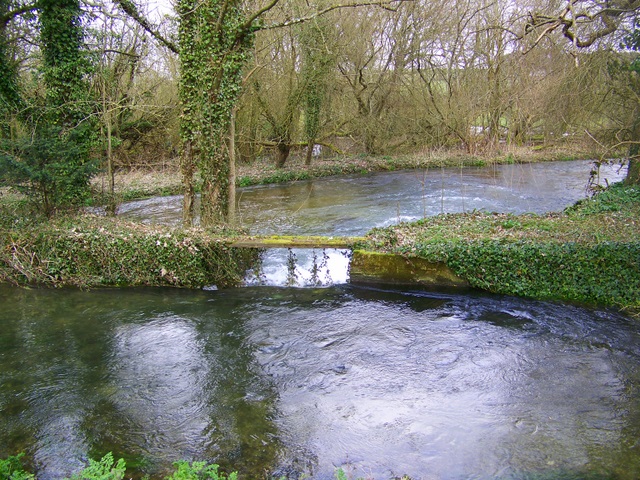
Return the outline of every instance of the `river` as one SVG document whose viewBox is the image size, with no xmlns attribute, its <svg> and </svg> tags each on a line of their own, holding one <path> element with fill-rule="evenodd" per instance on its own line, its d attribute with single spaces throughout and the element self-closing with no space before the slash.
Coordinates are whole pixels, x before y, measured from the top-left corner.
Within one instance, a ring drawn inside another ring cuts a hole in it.
<svg viewBox="0 0 640 480">
<path fill-rule="evenodd" d="M 131 475 L 159 477 L 178 459 L 215 461 L 247 478 L 265 478 L 265 472 L 297 478 L 331 479 L 339 466 L 352 477 L 386 479 L 407 474 L 413 479 L 640 479 L 640 331 L 637 320 L 613 311 L 502 296 L 358 287 L 332 277 L 327 288 L 289 288 L 271 285 L 212 291 L 194 291 L 157 288 L 66 290 L 0 288 L 0 458 L 22 451 L 43 480 L 62 478 L 109 451 L 126 459 Z M 536 165 L 467 171 L 400 172 L 241 190 L 239 198 L 245 224 L 255 231 L 287 233 L 362 234 L 359 219 L 371 226 L 452 210 L 555 211 L 583 196 L 586 162 L 547 164 L 548 177 Z M 149 200 L 145 221 L 172 222 L 175 199 Z M 122 215 L 141 216 L 145 208 L 138 202 L 124 207 Z M 457 192 L 448 182 L 459 183 Z"/>
</svg>

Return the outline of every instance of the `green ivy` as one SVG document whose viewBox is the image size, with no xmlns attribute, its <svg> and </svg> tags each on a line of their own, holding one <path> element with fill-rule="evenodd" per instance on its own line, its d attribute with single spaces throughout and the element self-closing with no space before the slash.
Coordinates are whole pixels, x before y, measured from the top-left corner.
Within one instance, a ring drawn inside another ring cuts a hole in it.
<svg viewBox="0 0 640 480">
<path fill-rule="evenodd" d="M 11 230 L 0 230 L 0 240 L 6 247 L 0 251 L 0 281 L 22 284 L 44 284 L 54 286 L 77 286 L 84 287 L 107 286 L 131 286 L 150 285 L 198 288 L 213 284 L 223 287 L 237 285 L 242 282 L 245 272 L 259 253 L 251 249 L 236 249 L 228 247 L 229 236 L 236 233 L 223 230 L 217 232 L 198 230 L 187 231 L 156 227 L 135 226 L 115 221 L 110 221 L 75 218 L 72 225 L 65 222 Z"/>
<path fill-rule="evenodd" d="M 34 97 L 27 102 L 18 88 L 13 67 L 7 59 L 6 39 L 0 37 L 0 96 L 4 107 L 5 119 L 10 116 L 14 124 L 19 120 L 21 124 L 10 133 L 4 128 L 4 135 L 0 135 L 0 174 L 6 182 L 27 194 L 43 213 L 50 215 L 61 208 L 76 207 L 85 203 L 90 193 L 90 180 L 96 169 L 96 164 L 90 159 L 95 140 L 95 132 L 88 86 L 86 79 L 90 66 L 84 45 L 83 13 L 77 0 L 39 0 L 36 4 L 40 34 L 40 48 L 43 60 L 38 70 L 44 85 L 44 98 Z"/>
<path fill-rule="evenodd" d="M 359 248 L 419 257 L 434 262 L 444 262 L 460 277 L 464 278 L 474 287 L 490 292 L 554 300 L 565 300 L 636 309 L 640 308 L 640 241 L 637 234 L 637 227 L 640 223 L 640 188 L 618 184 L 589 199 L 579 202 L 562 213 L 544 216 L 530 215 L 504 215 L 479 213 L 443 215 L 424 219 L 413 223 L 372 230 Z"/>
<path fill-rule="evenodd" d="M 577 243 L 566 243 L 486 240 L 462 243 L 445 243 L 438 245 L 424 245 L 419 250 L 420 256 L 437 261 L 443 261 L 459 276 L 468 280 L 472 286 L 491 292 L 547 299 L 562 299 L 606 305 L 630 305 L 637 304 L 640 292 L 640 243 L 616 243 L 610 242 L 593 245 L 585 245 Z"/>
<path fill-rule="evenodd" d="M 180 19 L 179 34 L 181 73 L 180 93 L 183 109 L 181 120 L 181 135 L 184 146 L 182 170 L 185 181 L 185 195 L 193 194 L 194 171 L 199 168 L 202 179 L 202 201 L 201 224 L 208 225 L 224 222 L 227 214 L 229 198 L 229 157 L 225 144 L 230 124 L 232 111 L 236 103 L 242 87 L 242 72 L 249 58 L 253 41 L 253 34 L 246 24 L 247 20 L 241 1 L 203 0 L 179 0 L 177 10 Z"/>
<path fill-rule="evenodd" d="M 302 65 L 303 97 L 305 112 L 304 122 L 305 134 L 309 143 L 313 143 L 318 136 L 322 111 L 325 106 L 330 74 L 337 61 L 333 46 L 327 44 L 327 39 L 332 38 L 330 23 L 327 18 L 322 16 L 302 25 L 299 38 L 301 43 L 302 53 Z"/>
</svg>

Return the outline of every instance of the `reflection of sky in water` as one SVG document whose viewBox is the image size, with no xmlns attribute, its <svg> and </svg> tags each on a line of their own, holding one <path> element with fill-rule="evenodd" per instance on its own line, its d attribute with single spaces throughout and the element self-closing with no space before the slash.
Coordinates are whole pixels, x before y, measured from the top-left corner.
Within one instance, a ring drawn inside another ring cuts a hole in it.
<svg viewBox="0 0 640 480">
<path fill-rule="evenodd" d="M 35 435 L 37 440 L 36 453 L 34 458 L 37 463 L 46 466 L 44 473 L 48 478 L 62 478 L 69 473 L 69 463 L 73 463 L 76 468 L 82 468 L 84 461 L 88 455 L 89 447 L 84 434 L 82 424 L 89 405 L 83 405 L 77 390 L 79 386 L 73 384 L 72 373 L 58 377 L 56 384 L 34 391 L 31 400 L 30 413 L 33 417 L 31 421 L 37 423 L 39 427 Z"/>
<path fill-rule="evenodd" d="M 602 347 L 586 348 L 581 342 L 584 327 L 595 338 L 608 333 L 587 311 L 527 305 L 524 312 L 513 300 L 505 299 L 502 312 L 498 301 L 487 305 L 482 299 L 437 300 L 406 295 L 404 303 L 401 294 L 353 291 L 364 298 L 340 303 L 318 301 L 313 310 L 300 309 L 278 314 L 282 309 L 274 305 L 273 315 L 253 318 L 251 341 L 262 346 L 255 354 L 267 374 L 274 378 L 280 393 L 278 422 L 293 456 L 312 453 L 318 461 L 314 478 L 329 479 L 335 466 L 351 469 L 354 477 L 392 478 L 406 473 L 413 478 L 451 479 L 470 478 L 518 478 L 518 471 L 594 468 L 600 460 L 599 445 L 610 451 L 617 445 L 629 420 L 618 416 L 617 409 L 627 402 L 624 392 L 624 378 L 616 368 L 618 361 L 626 362 L 623 355 Z M 569 312 L 577 322 L 566 325 Z"/>
<path fill-rule="evenodd" d="M 216 385 L 209 383 L 216 377 L 211 373 L 195 328 L 188 321 L 174 317 L 158 318 L 142 325 L 120 325 L 115 335 L 114 355 L 111 369 L 115 384 L 120 386 L 111 400 L 127 419 L 131 429 L 130 434 L 137 437 L 147 451 L 155 456 L 165 454 L 172 457 L 189 458 L 200 448 L 210 423 L 207 399 Z"/>
<path fill-rule="evenodd" d="M 383 479 L 407 473 L 413 478 L 461 479 L 530 478 L 539 473 L 552 478 L 613 478 L 627 480 L 640 478 L 638 387 L 640 380 L 637 322 L 618 313 L 508 297 L 402 291 L 344 286 L 333 288 L 288 289 L 267 287 L 233 289 L 210 292 L 168 289 L 32 290 L 0 289 L 0 372 L 0 457 L 13 454 L 18 446 L 37 462 L 39 479 L 58 480 L 80 469 L 81 463 L 110 451 L 126 458 L 130 471 L 159 478 L 179 459 L 214 461 L 243 472 L 241 479 L 265 478 L 265 470 L 273 468 L 280 474 L 308 472 L 317 480 L 334 480 L 334 467 L 343 465 L 357 477 Z"/>
</svg>

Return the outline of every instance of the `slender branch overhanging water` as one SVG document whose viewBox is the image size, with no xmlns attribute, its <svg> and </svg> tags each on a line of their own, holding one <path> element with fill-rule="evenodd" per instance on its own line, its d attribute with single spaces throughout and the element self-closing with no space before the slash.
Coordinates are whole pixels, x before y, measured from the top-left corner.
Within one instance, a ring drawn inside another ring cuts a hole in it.
<svg viewBox="0 0 640 480">
<path fill-rule="evenodd" d="M 284 268 L 283 285 L 297 275 L 309 289 L 265 286 L 213 291 L 158 289 L 57 290 L 0 288 L 0 458 L 23 450 L 41 479 L 58 479 L 77 471 L 89 457 L 97 458 L 110 451 L 127 459 L 130 475 L 160 477 L 177 459 L 206 460 L 240 472 L 243 478 L 275 477 L 330 479 L 338 466 L 354 477 L 385 479 L 408 474 L 414 479 L 640 479 L 640 335 L 637 321 L 617 312 L 498 296 L 359 288 L 335 279 L 332 263 L 316 251 L 317 265 L 328 267 L 332 277 L 329 283 L 324 270 L 306 272 Z M 248 213 L 264 203 L 265 231 L 322 233 L 359 234 L 371 226 L 437 212 L 441 208 L 528 211 L 559 210 L 584 194 L 583 183 L 560 172 L 583 164 L 553 164 L 545 181 L 537 166 L 514 166 L 515 172 L 533 169 L 536 183 L 525 188 L 514 172 L 511 188 L 497 185 L 497 178 L 510 175 L 504 171 L 474 171 L 470 176 L 491 185 L 473 186 L 465 176 L 463 196 L 443 190 L 430 206 L 418 188 L 409 208 L 397 191 L 419 183 L 414 172 L 297 184 L 288 193 L 284 186 L 247 189 L 240 195 L 247 224 L 257 232 L 263 227 L 249 221 Z M 484 204 L 473 200 L 495 190 L 495 198 Z M 310 212 L 300 207 L 296 190 L 305 198 Z M 360 179 L 367 185 L 355 195 Z M 122 209 L 133 215 L 135 204 Z M 360 207 L 352 197 L 364 198 Z"/>
</svg>

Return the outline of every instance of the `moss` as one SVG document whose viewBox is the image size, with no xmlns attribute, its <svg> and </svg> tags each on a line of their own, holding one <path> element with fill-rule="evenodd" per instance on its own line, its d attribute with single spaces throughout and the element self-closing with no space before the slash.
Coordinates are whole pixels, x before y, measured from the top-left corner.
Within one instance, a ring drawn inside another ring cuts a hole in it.
<svg viewBox="0 0 640 480">
<path fill-rule="evenodd" d="M 352 283 L 389 283 L 401 285 L 421 285 L 433 287 L 469 287 L 468 282 L 458 276 L 442 262 L 433 262 L 417 257 L 409 258 L 393 254 L 354 250 L 350 266 L 350 278 Z"/>
<path fill-rule="evenodd" d="M 364 239 L 357 237 L 333 237 L 311 236 L 262 236 L 242 237 L 235 240 L 230 245 L 236 247 L 261 248 L 349 248 L 355 243 Z"/>
</svg>

